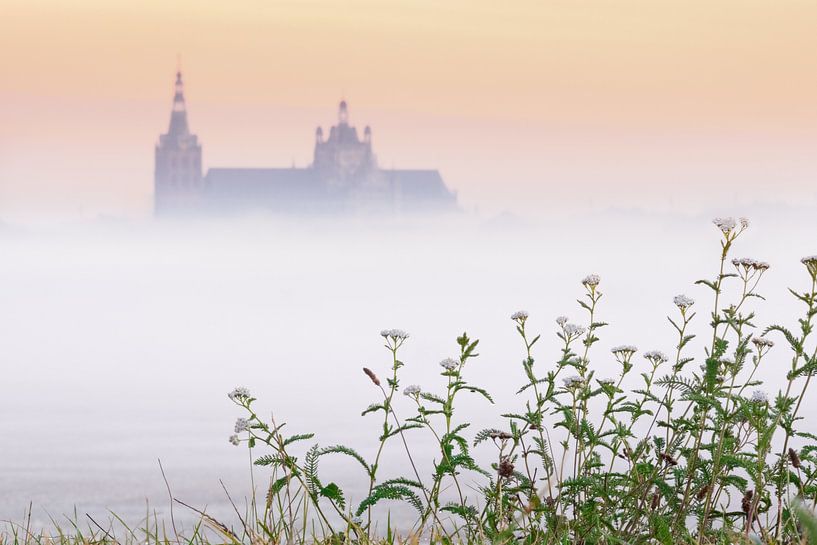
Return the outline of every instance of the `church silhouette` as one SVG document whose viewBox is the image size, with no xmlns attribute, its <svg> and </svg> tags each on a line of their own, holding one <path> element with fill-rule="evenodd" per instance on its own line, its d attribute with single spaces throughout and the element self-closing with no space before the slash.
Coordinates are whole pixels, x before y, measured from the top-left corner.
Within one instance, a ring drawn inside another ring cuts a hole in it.
<svg viewBox="0 0 817 545">
<path fill-rule="evenodd" d="M 437 170 L 400 170 L 379 168 L 372 147 L 372 131 L 367 125 L 360 140 L 356 128 L 348 123 L 348 104 L 343 100 L 339 106 L 337 125 L 331 127 L 327 138 L 319 126 L 316 132 L 313 163 L 305 168 L 210 168 L 205 175 L 202 168 L 202 148 L 197 136 L 189 131 L 182 76 L 180 71 L 176 73 L 175 92 L 168 133 L 161 135 L 155 149 L 154 205 L 157 216 L 210 215 L 234 215 L 251 212 L 302 215 L 312 214 L 389 215 L 414 214 L 434 214 L 458 210 L 456 194 L 448 189 Z"/>
</svg>

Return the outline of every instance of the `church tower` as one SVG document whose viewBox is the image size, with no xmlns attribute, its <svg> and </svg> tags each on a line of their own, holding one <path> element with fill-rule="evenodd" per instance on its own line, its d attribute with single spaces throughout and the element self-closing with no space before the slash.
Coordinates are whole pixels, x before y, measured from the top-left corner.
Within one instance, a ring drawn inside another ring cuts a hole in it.
<svg viewBox="0 0 817 545">
<path fill-rule="evenodd" d="M 203 187 L 202 168 L 202 151 L 196 135 L 190 133 L 184 97 L 182 75 L 178 70 L 176 77 L 173 105 L 168 132 L 161 135 L 155 149 L 154 202 L 154 213 L 159 216 L 194 210 L 200 198 Z"/>
<path fill-rule="evenodd" d="M 367 126 L 364 132 L 364 139 L 360 140 L 356 128 L 349 123 L 348 103 L 344 100 L 339 103 L 338 114 L 338 123 L 330 128 L 328 138 L 324 140 L 322 130 L 317 128 L 313 164 L 313 168 L 318 172 L 322 179 L 327 181 L 331 184 L 343 186 L 353 185 L 366 179 L 376 167 L 376 163 L 371 144 L 371 129 Z"/>
</svg>

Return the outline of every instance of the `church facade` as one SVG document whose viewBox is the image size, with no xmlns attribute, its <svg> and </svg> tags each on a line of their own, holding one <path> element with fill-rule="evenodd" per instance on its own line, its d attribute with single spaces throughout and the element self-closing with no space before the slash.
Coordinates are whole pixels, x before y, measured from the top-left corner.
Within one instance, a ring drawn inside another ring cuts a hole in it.
<svg viewBox="0 0 817 545">
<path fill-rule="evenodd" d="M 161 135 L 155 149 L 154 200 L 155 214 L 160 216 L 199 215 L 234 215 L 248 213 L 291 214 L 295 215 L 318 214 L 386 215 L 444 213 L 458 210 L 456 194 L 448 189 L 437 170 L 411 170 L 381 169 L 372 150 L 372 131 L 366 126 L 361 140 L 355 127 L 349 124 L 347 103 L 343 101 L 339 104 L 338 121 L 325 136 L 320 126 L 316 131 L 312 165 L 305 168 L 211 168 L 204 174 L 202 167 L 202 147 L 196 135 L 190 133 L 185 103 L 182 76 L 179 71 L 176 76 L 175 93 L 168 132 Z"/>
</svg>

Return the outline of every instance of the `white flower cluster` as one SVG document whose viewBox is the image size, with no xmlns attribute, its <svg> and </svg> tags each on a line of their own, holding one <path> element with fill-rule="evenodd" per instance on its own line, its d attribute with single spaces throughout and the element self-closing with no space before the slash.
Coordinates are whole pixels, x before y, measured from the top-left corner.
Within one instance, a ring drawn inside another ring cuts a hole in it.
<svg viewBox="0 0 817 545">
<path fill-rule="evenodd" d="M 695 302 L 694 299 L 683 294 L 681 294 L 674 297 L 673 301 L 676 306 L 683 311 L 690 307 L 694 305 Z"/>
<path fill-rule="evenodd" d="M 229 442 L 235 446 L 237 446 L 240 444 L 240 440 L 238 436 L 239 435 L 231 435 L 228 440 Z"/>
<path fill-rule="evenodd" d="M 636 346 L 632 345 L 620 345 L 612 348 L 611 351 L 614 355 L 620 356 L 626 358 L 631 357 L 638 350 Z"/>
<path fill-rule="evenodd" d="M 730 232 L 735 228 L 737 224 L 735 218 L 731 217 L 715 217 L 712 221 L 722 232 L 726 234 Z"/>
<path fill-rule="evenodd" d="M 385 338 L 390 338 L 394 340 L 404 340 L 408 338 L 409 334 L 405 331 L 401 329 L 385 329 L 380 332 L 381 336 Z"/>
<path fill-rule="evenodd" d="M 760 336 L 762 337 L 753 337 L 752 341 L 759 350 L 765 348 L 770 348 L 774 346 L 774 342 L 770 339 Z"/>
<path fill-rule="evenodd" d="M 732 260 L 732 264 L 737 268 L 742 268 L 746 271 L 765 271 L 770 268 L 770 264 L 766 262 L 762 262 L 751 258 L 736 258 Z"/>
<path fill-rule="evenodd" d="M 418 396 L 421 392 L 422 391 L 420 386 L 418 385 L 409 385 L 404 389 L 403 394 L 410 397 L 414 397 Z"/>
<path fill-rule="evenodd" d="M 452 371 L 457 368 L 460 364 L 458 361 L 452 358 L 447 358 L 443 360 L 438 364 L 448 371 Z"/>
<path fill-rule="evenodd" d="M 523 310 L 519 310 L 511 315 L 511 319 L 515 321 L 522 322 L 526 321 L 528 319 L 529 315 L 527 311 Z"/>
<path fill-rule="evenodd" d="M 609 386 L 615 385 L 616 381 L 614 378 L 601 378 L 603 379 L 598 379 L 598 382 L 603 385 L 611 385 Z"/>
<path fill-rule="evenodd" d="M 577 337 L 582 335 L 586 332 L 586 328 L 576 324 L 568 323 L 563 327 L 565 335 L 569 338 Z"/>
<path fill-rule="evenodd" d="M 595 288 L 600 282 L 600 276 L 597 274 L 591 274 L 582 279 L 582 284 L 590 288 Z"/>
<path fill-rule="evenodd" d="M 768 396 L 765 391 L 759 390 L 753 390 L 750 400 L 754 403 L 768 403 Z"/>
<path fill-rule="evenodd" d="M 245 399 L 250 397 L 250 393 L 248 389 L 244 387 L 236 387 L 228 394 L 228 398 L 233 401 Z"/>
<path fill-rule="evenodd" d="M 570 389 L 580 387 L 583 383 L 583 379 L 577 375 L 574 375 L 563 378 L 562 381 L 565 388 Z"/>
<path fill-rule="evenodd" d="M 801 261 L 807 268 L 810 274 L 817 277 L 817 255 L 812 255 L 808 256 L 802 258 Z"/>
<path fill-rule="evenodd" d="M 560 316 L 556 318 L 556 322 L 560 327 L 564 327 L 568 322 L 568 317 L 566 316 Z"/>
<path fill-rule="evenodd" d="M 644 357 L 650 361 L 655 365 L 666 363 L 668 361 L 668 357 L 664 353 L 660 351 L 650 351 L 643 354 Z"/>
<path fill-rule="evenodd" d="M 249 430 L 250 425 L 248 420 L 244 418 L 238 418 L 236 421 L 234 430 L 236 434 Z"/>
<path fill-rule="evenodd" d="M 742 217 L 737 220 L 732 217 L 716 217 L 711 221 L 725 234 L 729 234 L 736 228 L 739 222 L 742 229 L 748 228 L 750 222 L 746 217 Z"/>
</svg>

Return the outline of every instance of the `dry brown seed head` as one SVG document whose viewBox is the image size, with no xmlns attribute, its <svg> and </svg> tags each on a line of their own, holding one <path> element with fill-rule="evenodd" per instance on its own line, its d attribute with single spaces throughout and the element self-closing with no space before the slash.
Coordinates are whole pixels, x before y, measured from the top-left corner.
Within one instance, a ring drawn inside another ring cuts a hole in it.
<svg viewBox="0 0 817 545">
<path fill-rule="evenodd" d="M 742 510 L 747 516 L 750 515 L 751 509 L 752 511 L 753 497 L 754 493 L 753 490 L 747 490 L 744 495 L 741 502 Z"/>
<path fill-rule="evenodd" d="M 514 466 L 508 458 L 503 458 L 500 462 L 498 468 L 498 476 L 505 478 L 510 478 L 513 474 Z"/>
<path fill-rule="evenodd" d="M 788 448 L 788 456 L 791 463 L 794 468 L 799 469 L 801 468 L 801 461 L 799 456 L 797 452 L 792 448 Z"/>
<path fill-rule="evenodd" d="M 380 386 L 380 381 L 373 371 L 368 368 L 364 367 L 363 370 L 364 372 L 371 380 L 376 386 Z"/>
</svg>

